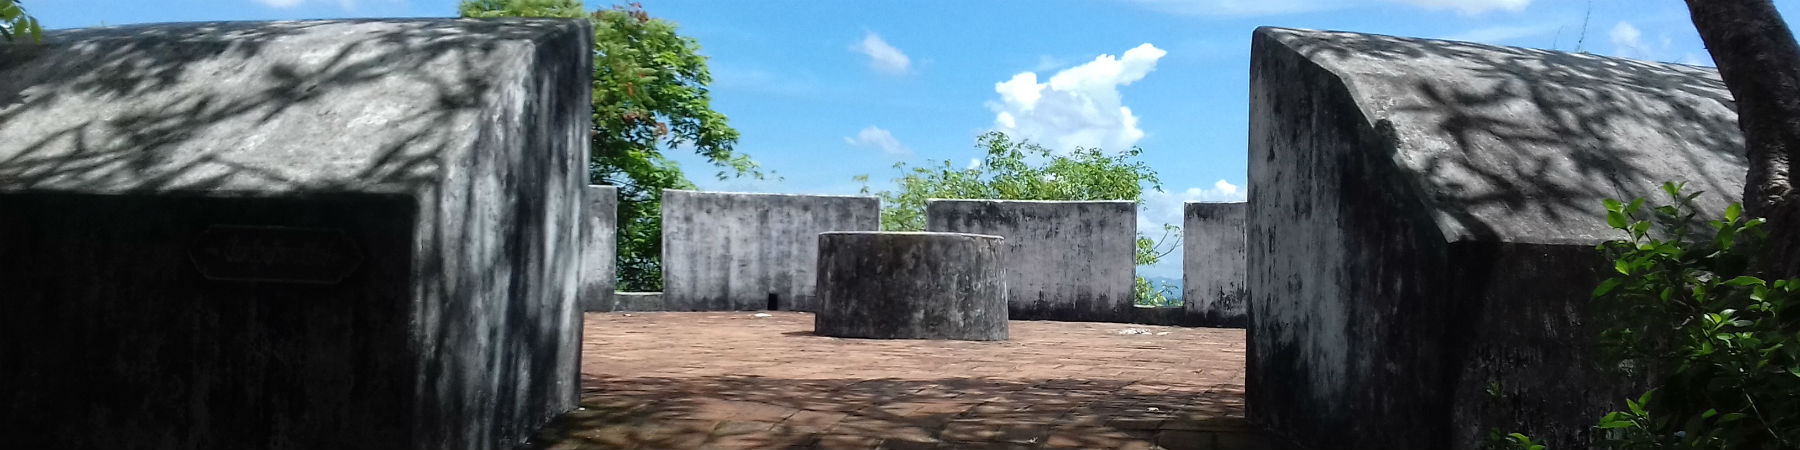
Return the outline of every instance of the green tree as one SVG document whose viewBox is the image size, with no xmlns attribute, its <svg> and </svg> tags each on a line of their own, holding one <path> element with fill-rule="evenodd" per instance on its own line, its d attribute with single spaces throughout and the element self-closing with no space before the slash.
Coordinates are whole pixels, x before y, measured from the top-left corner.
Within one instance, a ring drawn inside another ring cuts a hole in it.
<svg viewBox="0 0 1800 450">
<path fill-rule="evenodd" d="M 678 34 L 676 24 L 651 17 L 636 3 L 586 13 L 579 0 L 464 0 L 458 9 L 463 17 L 533 17 L 588 18 L 594 27 L 593 130 L 591 136 L 590 183 L 615 186 L 619 193 L 617 240 L 620 290 L 661 290 L 661 190 L 694 188 L 677 164 L 663 156 L 664 149 L 691 148 L 719 169 L 720 179 L 736 176 L 765 177 L 754 161 L 732 149 L 740 135 L 728 125 L 726 116 L 711 109 L 707 85 L 712 81 L 698 42 Z"/>
<path fill-rule="evenodd" d="M 1063 201 L 1108 200 L 1140 200 L 1146 187 L 1161 192 L 1160 180 L 1148 165 L 1135 159 L 1143 151 L 1135 147 L 1114 155 L 1097 148 L 1078 148 L 1063 156 L 1027 140 L 1015 140 L 998 131 L 978 136 L 976 147 L 986 155 L 976 166 L 958 169 L 951 161 L 928 161 L 923 165 L 910 168 L 904 161 L 893 166 L 903 174 L 894 180 L 898 189 L 879 193 L 883 201 L 882 228 L 889 231 L 920 231 L 926 228 L 925 206 L 928 199 L 1058 200 Z M 1136 263 L 1141 265 L 1155 264 L 1172 250 L 1178 241 L 1178 228 L 1165 224 L 1162 239 L 1154 240 L 1140 234 L 1136 243 Z M 1136 283 L 1137 303 L 1158 306 L 1171 305 L 1166 288 L 1155 287 L 1140 277 Z M 867 175 L 859 175 L 855 180 L 865 183 L 863 193 L 870 193 Z"/>
<path fill-rule="evenodd" d="M 29 35 L 35 41 L 41 41 L 42 28 L 36 18 L 26 14 L 22 6 L 22 0 L 0 0 L 0 36 L 7 41 L 14 41 L 20 34 Z"/>
</svg>

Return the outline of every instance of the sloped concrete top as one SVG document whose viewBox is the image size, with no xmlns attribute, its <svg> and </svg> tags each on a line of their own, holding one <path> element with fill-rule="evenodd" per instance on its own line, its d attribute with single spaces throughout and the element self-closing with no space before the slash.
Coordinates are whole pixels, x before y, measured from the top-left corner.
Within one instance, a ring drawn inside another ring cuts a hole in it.
<svg viewBox="0 0 1800 450">
<path fill-rule="evenodd" d="M 185 23 L 50 31 L 41 44 L 0 45 L 0 191 L 49 190 L 97 193 L 182 190 L 285 192 L 409 192 L 453 176 L 480 153 L 477 141 L 493 138 L 494 124 L 526 121 L 500 106 L 526 103 L 526 85 L 547 82 L 530 67 L 534 55 L 552 42 L 586 42 L 587 21 L 531 19 L 471 20 L 431 19 L 322 21 Z"/>
<path fill-rule="evenodd" d="M 1252 58 L 1299 57 L 1339 77 L 1343 86 L 1293 86 L 1297 89 L 1346 89 L 1372 127 L 1393 140 L 1393 162 L 1413 177 L 1405 182 L 1424 193 L 1446 239 L 1549 243 L 1585 243 L 1618 236 L 1606 226 L 1601 199 L 1643 197 L 1661 200 L 1660 184 L 1666 181 L 1688 181 L 1690 188 L 1707 191 L 1698 201 L 1706 215 L 1717 216 L 1727 203 L 1740 199 L 1746 169 L 1742 141 L 1730 95 L 1714 69 L 1562 52 L 1366 34 L 1264 27 L 1255 32 Z"/>
</svg>

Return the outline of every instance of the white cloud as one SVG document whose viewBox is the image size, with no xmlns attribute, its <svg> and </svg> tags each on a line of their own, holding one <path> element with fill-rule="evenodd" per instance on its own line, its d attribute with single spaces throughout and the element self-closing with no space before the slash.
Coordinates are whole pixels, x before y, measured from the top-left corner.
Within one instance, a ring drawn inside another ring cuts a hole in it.
<svg viewBox="0 0 1800 450">
<path fill-rule="evenodd" d="M 1164 234 L 1163 225 L 1167 224 L 1179 227 L 1184 226 L 1184 211 L 1186 202 L 1241 202 L 1247 200 L 1247 193 L 1240 187 L 1225 180 L 1218 180 L 1210 188 L 1194 187 L 1178 192 L 1145 192 L 1141 200 L 1142 210 L 1139 214 L 1137 227 L 1139 233 L 1153 239 L 1161 238 Z M 1156 265 L 1142 269 L 1147 273 L 1178 277 L 1181 272 L 1182 256 L 1179 246 L 1173 252 L 1165 256 Z"/>
<path fill-rule="evenodd" d="M 1184 202 L 1241 202 L 1247 200 L 1247 193 L 1240 187 L 1225 180 L 1218 180 L 1211 188 L 1191 187 L 1181 192 L 1145 192 L 1141 200 L 1144 210 L 1139 216 L 1139 232 L 1160 234 L 1163 223 L 1182 226 Z"/>
<path fill-rule="evenodd" d="M 1446 9 L 1452 9 L 1464 14 L 1474 15 L 1496 10 L 1515 11 L 1523 11 L 1533 0 L 1394 0 L 1402 3 L 1433 10 Z"/>
<path fill-rule="evenodd" d="M 1120 57 L 1104 54 L 1087 63 L 1057 72 L 1046 82 L 1040 82 L 1036 72 L 1022 72 L 994 86 L 1001 99 L 987 104 L 996 113 L 995 128 L 1017 137 L 1031 139 L 1061 152 L 1079 147 L 1098 147 L 1115 151 L 1130 147 L 1144 135 L 1130 109 L 1123 105 L 1119 88 L 1142 79 L 1155 69 L 1156 62 L 1168 53 L 1146 42 L 1123 53 Z"/>
<path fill-rule="evenodd" d="M 982 159 L 976 158 L 971 158 L 969 165 L 965 169 L 970 170 L 976 169 L 982 167 L 983 163 Z"/>
<path fill-rule="evenodd" d="M 905 74 L 910 70 L 911 60 L 906 54 L 886 42 L 873 32 L 868 32 L 863 40 L 857 45 L 852 47 L 853 50 L 870 57 L 870 67 L 877 72 L 893 75 Z"/>
<path fill-rule="evenodd" d="M 889 155 L 903 156 L 911 154 L 911 150 L 903 145 L 887 130 L 875 126 L 871 126 L 861 130 L 854 138 L 850 137 L 843 138 L 845 142 L 855 146 L 874 147 Z"/>
<path fill-rule="evenodd" d="M 1643 53 L 1644 47 L 1641 41 L 1642 34 L 1640 30 L 1628 22 L 1622 21 L 1613 27 L 1609 33 L 1610 40 L 1619 49 L 1615 52 L 1621 56 L 1629 56 Z"/>
</svg>

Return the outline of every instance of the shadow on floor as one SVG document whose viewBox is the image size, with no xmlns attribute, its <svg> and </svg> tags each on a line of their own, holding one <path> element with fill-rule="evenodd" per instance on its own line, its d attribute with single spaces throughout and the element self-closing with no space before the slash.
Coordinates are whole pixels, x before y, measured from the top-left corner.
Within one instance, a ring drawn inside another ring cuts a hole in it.
<svg viewBox="0 0 1800 450">
<path fill-rule="evenodd" d="M 714 449 L 783 448 L 806 449 L 997 448 L 1290 449 L 1249 428 L 1242 418 L 1243 391 L 1239 385 L 1223 385 L 1199 391 L 1154 383 L 1068 379 L 1002 380 L 979 378 L 949 378 L 930 380 L 872 379 L 785 379 L 751 376 L 665 378 L 661 377 L 602 377 L 584 374 L 581 408 L 557 418 L 537 434 L 527 449 Z"/>
</svg>

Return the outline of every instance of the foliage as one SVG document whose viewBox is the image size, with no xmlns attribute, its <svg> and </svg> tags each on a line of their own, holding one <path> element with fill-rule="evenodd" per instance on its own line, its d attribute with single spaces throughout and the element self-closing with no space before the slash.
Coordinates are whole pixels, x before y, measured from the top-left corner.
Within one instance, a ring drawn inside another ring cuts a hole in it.
<svg viewBox="0 0 1800 450">
<path fill-rule="evenodd" d="M 29 15 L 24 11 L 21 0 L 0 0 L 0 36 L 7 41 L 15 41 L 20 34 L 31 36 L 34 42 L 41 41 L 43 31 L 37 19 Z"/>
<path fill-rule="evenodd" d="M 1147 278 L 1137 277 L 1133 288 L 1135 303 L 1142 306 L 1155 307 L 1173 307 L 1182 305 L 1181 300 L 1173 296 L 1173 288 L 1165 284 L 1152 283 Z M 1146 240 L 1140 239 L 1139 243 L 1141 244 Z"/>
<path fill-rule="evenodd" d="M 1638 398 L 1626 400 L 1626 410 L 1606 414 L 1599 423 L 1612 447 L 1623 449 L 1759 449 L 1796 448 L 1800 440 L 1800 318 L 1790 307 L 1800 304 L 1800 279 L 1767 281 L 1748 271 L 1749 262 L 1766 240 L 1765 220 L 1742 217 L 1740 204 L 1732 204 L 1721 219 L 1699 226 L 1692 200 L 1701 193 L 1683 194 L 1684 185 L 1666 184 L 1662 187 L 1672 203 L 1645 210 L 1642 197 L 1628 203 L 1607 199 L 1608 224 L 1630 237 L 1601 244 L 1598 248 L 1613 261 L 1617 275 L 1599 284 L 1592 295 L 1609 311 L 1619 314 L 1619 324 L 1602 335 L 1602 346 L 1616 357 L 1654 377 L 1655 387 Z"/>
<path fill-rule="evenodd" d="M 978 136 L 976 148 L 986 155 L 978 164 L 959 169 L 949 161 L 928 161 L 925 165 L 910 167 L 903 162 L 893 165 L 904 174 L 895 180 L 897 190 L 883 192 L 882 229 L 890 231 L 920 231 L 926 228 L 925 206 L 928 199 L 1060 200 L 1065 201 L 1101 200 L 1140 200 L 1146 184 L 1161 193 L 1160 182 L 1152 168 L 1135 158 L 1143 152 L 1136 147 L 1113 155 L 1098 148 L 1078 148 L 1064 156 L 1027 140 L 1014 140 L 1003 133 L 994 131 Z M 1139 235 L 1136 245 L 1136 263 L 1140 265 L 1154 264 L 1173 249 L 1179 237 L 1178 228 L 1165 224 L 1165 233 L 1161 241 Z M 1156 302 L 1160 305 L 1170 303 L 1166 292 L 1155 289 L 1140 277 L 1135 288 L 1140 303 Z M 866 183 L 869 177 L 862 175 L 855 180 Z M 863 194 L 871 192 L 865 184 Z"/>
<path fill-rule="evenodd" d="M 649 16 L 638 3 L 585 13 L 579 0 L 464 0 L 458 8 L 463 17 L 587 17 L 594 26 L 593 129 L 591 136 L 590 183 L 616 186 L 619 191 L 618 225 L 619 287 L 623 290 L 655 291 L 661 289 L 660 246 L 660 206 L 662 189 L 694 189 L 677 164 L 663 156 L 663 149 L 690 148 L 719 169 L 718 178 L 736 176 L 765 177 L 754 161 L 732 149 L 740 135 L 728 125 L 727 118 L 710 107 L 710 74 L 697 41 L 678 34 L 676 24 Z"/>
</svg>

